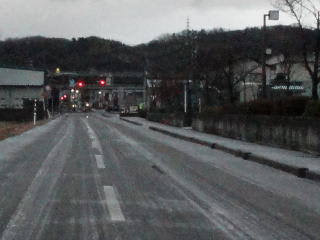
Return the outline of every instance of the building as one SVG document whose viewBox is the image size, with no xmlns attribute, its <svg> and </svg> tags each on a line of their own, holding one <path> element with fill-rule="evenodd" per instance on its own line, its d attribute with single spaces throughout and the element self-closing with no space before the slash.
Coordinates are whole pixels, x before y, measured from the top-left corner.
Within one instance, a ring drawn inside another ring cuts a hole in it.
<svg viewBox="0 0 320 240">
<path fill-rule="evenodd" d="M 53 73 L 48 76 L 49 83 L 54 92 L 58 92 L 57 96 L 54 98 L 56 103 L 63 95 L 71 96 L 71 102 L 79 98 L 80 100 L 77 106 L 81 106 L 86 103 L 97 108 L 112 108 L 110 109 L 128 108 L 133 105 L 136 106 L 144 102 L 144 72 L 96 72 L 67 72 L 69 73 L 63 72 Z M 78 86 L 81 81 L 82 85 Z M 100 84 L 102 80 L 104 84 Z"/>
<path fill-rule="evenodd" d="M 145 76 L 143 72 L 130 72 L 116 73 L 116 72 L 111 74 L 110 84 L 105 93 L 106 95 L 105 99 L 108 99 L 109 103 L 115 103 L 115 99 L 117 99 L 119 107 L 128 108 L 133 105 L 137 106 L 138 105 L 144 102 L 144 97 L 145 91 L 144 86 Z"/>
<path fill-rule="evenodd" d="M 25 100 L 42 99 L 41 95 L 44 84 L 45 75 L 44 71 L 26 70 L 22 69 L 6 68 L 0 68 L 0 109 L 22 109 L 24 105 Z"/>
<path fill-rule="evenodd" d="M 286 96 L 290 95 L 301 96 L 312 96 L 312 81 L 309 74 L 305 68 L 304 64 L 302 60 L 296 59 L 290 62 L 286 61 L 282 55 L 278 56 L 274 56 L 267 60 L 266 65 L 266 77 L 268 94 L 270 98 L 274 98 Z M 262 70 L 258 63 L 252 62 L 247 65 L 248 73 L 243 81 L 239 83 L 240 99 L 241 102 L 245 102 L 250 101 L 257 99 L 260 95 L 262 80 Z M 250 66 L 254 65 L 258 66 L 251 71 Z M 318 87 L 318 92 L 320 95 L 320 84 Z"/>
</svg>

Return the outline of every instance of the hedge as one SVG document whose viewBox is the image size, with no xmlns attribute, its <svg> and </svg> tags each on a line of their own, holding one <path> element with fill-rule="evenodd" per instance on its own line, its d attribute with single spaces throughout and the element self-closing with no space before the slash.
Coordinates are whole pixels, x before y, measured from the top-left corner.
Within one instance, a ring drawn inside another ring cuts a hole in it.
<svg viewBox="0 0 320 240">
<path fill-rule="evenodd" d="M 199 114 L 199 117 L 207 117 L 215 115 L 231 114 L 252 115 L 262 115 L 285 116 L 289 116 L 302 117 L 300 116 L 309 117 L 320 117 L 320 101 L 312 101 L 309 97 L 299 96 L 295 96 L 293 97 L 288 97 L 273 101 L 269 100 L 257 100 L 246 103 L 235 104 L 231 105 L 231 104 L 220 106 L 216 106 L 206 107 L 203 112 Z"/>
</svg>

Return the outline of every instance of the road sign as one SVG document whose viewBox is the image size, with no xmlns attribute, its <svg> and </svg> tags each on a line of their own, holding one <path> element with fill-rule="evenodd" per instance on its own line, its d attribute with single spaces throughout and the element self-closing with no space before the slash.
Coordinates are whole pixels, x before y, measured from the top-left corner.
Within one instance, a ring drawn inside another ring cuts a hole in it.
<svg viewBox="0 0 320 240">
<path fill-rule="evenodd" d="M 269 13 L 269 20 L 279 20 L 279 11 L 277 10 L 270 10 Z"/>
<path fill-rule="evenodd" d="M 69 81 L 69 85 L 70 87 L 74 87 L 75 85 L 75 80 L 74 79 L 70 79 Z"/>
</svg>

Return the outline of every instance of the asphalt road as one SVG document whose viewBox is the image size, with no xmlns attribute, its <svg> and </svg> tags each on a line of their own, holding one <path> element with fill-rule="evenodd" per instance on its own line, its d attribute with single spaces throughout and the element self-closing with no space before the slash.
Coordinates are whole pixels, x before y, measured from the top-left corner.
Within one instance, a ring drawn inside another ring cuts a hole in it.
<svg viewBox="0 0 320 240">
<path fill-rule="evenodd" d="M 115 240 L 155 240 L 268 239 L 272 240 L 281 239 L 295 240 L 312 239 L 320 239 L 320 185 L 258 164 L 244 161 L 228 154 L 172 138 L 120 120 L 116 115 L 103 116 L 98 112 L 86 114 L 69 114 L 57 119 L 41 133 L 28 140 L 28 136 L 15 137 L 8 142 L 0 142 L 0 152 L 11 152 L 0 157 L 0 224 L 1 240 L 57 240 L 71 239 L 80 240 L 94 239 Z M 17 147 L 12 151 L 7 150 L 16 143 Z"/>
</svg>

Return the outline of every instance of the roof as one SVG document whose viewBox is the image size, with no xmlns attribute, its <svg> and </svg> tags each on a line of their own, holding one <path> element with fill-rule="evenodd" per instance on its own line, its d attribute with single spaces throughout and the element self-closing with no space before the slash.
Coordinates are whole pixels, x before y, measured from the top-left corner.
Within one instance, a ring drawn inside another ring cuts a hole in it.
<svg viewBox="0 0 320 240">
<path fill-rule="evenodd" d="M 24 70 L 20 69 L 4 68 L 0 68 L 0 86 L 43 86 L 44 84 L 44 75 L 45 75 L 44 71 Z"/>
</svg>

